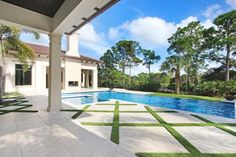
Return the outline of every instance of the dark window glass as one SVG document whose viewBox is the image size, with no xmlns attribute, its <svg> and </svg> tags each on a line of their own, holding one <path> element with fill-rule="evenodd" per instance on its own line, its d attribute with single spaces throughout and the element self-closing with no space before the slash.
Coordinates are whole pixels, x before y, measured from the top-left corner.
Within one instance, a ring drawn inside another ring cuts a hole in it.
<svg viewBox="0 0 236 157">
<path fill-rule="evenodd" d="M 19 64 L 16 64 L 15 67 L 15 85 L 31 85 L 32 83 L 32 79 L 31 81 L 32 77 L 32 68 L 30 65 L 29 67 L 26 72 L 25 70 L 24 72 L 23 67 L 23 66 Z"/>
<path fill-rule="evenodd" d="M 70 86 L 78 86 L 78 81 L 69 81 L 68 84 Z"/>
</svg>

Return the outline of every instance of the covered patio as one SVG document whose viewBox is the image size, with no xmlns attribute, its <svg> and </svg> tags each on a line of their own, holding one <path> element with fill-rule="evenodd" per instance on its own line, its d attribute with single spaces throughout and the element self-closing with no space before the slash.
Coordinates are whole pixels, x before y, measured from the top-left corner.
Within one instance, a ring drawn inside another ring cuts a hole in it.
<svg viewBox="0 0 236 157">
<path fill-rule="evenodd" d="M 61 107 L 61 79 L 61 67 L 60 69 L 61 61 L 60 57 L 61 47 L 61 38 L 63 34 L 70 36 L 78 30 L 97 16 L 108 9 L 119 0 L 103 0 L 99 1 L 81 0 L 74 0 L 76 1 L 68 0 L 52 0 L 54 1 L 38 0 L 33 1 L 27 0 L 0 0 L 0 23 L 17 27 L 42 33 L 48 34 L 50 40 L 49 71 L 49 80 L 48 105 L 47 110 L 51 112 L 58 112 Z M 89 86 L 89 81 L 87 83 Z"/>
</svg>

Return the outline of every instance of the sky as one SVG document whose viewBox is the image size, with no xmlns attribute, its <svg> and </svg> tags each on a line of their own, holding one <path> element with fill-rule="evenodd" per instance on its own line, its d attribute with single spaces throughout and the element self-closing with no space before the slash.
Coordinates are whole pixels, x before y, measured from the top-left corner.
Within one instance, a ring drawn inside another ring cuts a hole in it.
<svg viewBox="0 0 236 157">
<path fill-rule="evenodd" d="M 236 8 L 236 0 L 120 0 L 118 3 L 95 19 L 90 23 L 86 25 L 78 31 L 79 35 L 79 52 L 84 55 L 98 59 L 112 46 L 119 40 L 133 40 L 138 41 L 143 48 L 154 50 L 157 54 L 161 56 L 161 60 L 150 68 L 152 72 L 158 72 L 160 65 L 168 55 L 167 51 L 168 45 L 167 39 L 176 31 L 178 27 L 184 27 L 190 22 L 195 21 L 199 21 L 207 28 L 213 26 L 212 22 L 214 18 L 221 14 Z M 42 34 L 39 40 L 35 40 L 33 36 L 29 34 L 22 34 L 21 39 L 26 42 L 44 45 L 49 45 L 48 35 Z M 147 67 L 140 65 L 132 70 L 132 76 L 142 72 L 148 72 Z M 62 49 L 66 50 L 66 40 L 64 35 L 62 41 Z"/>
</svg>

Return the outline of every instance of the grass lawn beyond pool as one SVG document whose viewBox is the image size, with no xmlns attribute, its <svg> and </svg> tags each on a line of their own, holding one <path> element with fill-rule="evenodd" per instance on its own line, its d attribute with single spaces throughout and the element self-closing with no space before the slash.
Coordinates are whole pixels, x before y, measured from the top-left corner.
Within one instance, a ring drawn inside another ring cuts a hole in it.
<svg viewBox="0 0 236 157">
<path fill-rule="evenodd" d="M 202 96 L 194 95 L 187 95 L 181 94 L 177 95 L 179 94 L 165 93 L 156 93 L 151 95 L 156 96 L 162 96 L 167 97 L 182 98 L 186 98 L 193 99 L 202 100 L 215 101 L 219 101 L 223 100 L 223 98 L 217 97 Z"/>
</svg>

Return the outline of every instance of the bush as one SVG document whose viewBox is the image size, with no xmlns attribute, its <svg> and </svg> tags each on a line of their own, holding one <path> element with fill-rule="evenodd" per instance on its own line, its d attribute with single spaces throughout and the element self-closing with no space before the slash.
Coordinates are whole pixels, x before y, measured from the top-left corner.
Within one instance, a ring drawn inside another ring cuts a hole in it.
<svg viewBox="0 0 236 157">
<path fill-rule="evenodd" d="M 156 92 L 158 91 L 160 87 L 160 83 L 150 82 L 151 83 L 139 84 L 132 84 L 128 87 L 127 88 L 127 89 L 132 90 L 149 91 L 147 92 Z"/>
<path fill-rule="evenodd" d="M 231 94 L 235 95 L 236 93 L 236 80 L 230 80 L 229 82 L 223 81 L 210 81 L 201 83 L 194 88 L 194 93 L 201 95 L 212 96 L 223 96 L 227 94 Z"/>
</svg>

